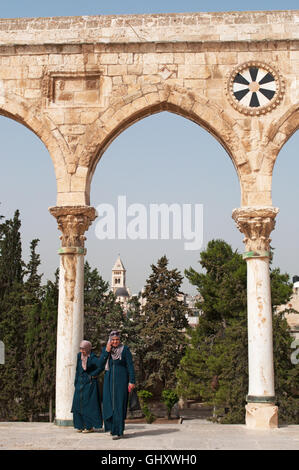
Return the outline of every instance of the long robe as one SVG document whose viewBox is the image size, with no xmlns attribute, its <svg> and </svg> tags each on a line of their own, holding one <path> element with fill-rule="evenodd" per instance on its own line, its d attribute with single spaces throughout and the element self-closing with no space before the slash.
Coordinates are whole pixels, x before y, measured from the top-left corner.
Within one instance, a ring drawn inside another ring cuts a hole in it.
<svg viewBox="0 0 299 470">
<path fill-rule="evenodd" d="M 73 420 L 75 429 L 81 429 L 102 428 L 103 424 L 100 402 L 100 396 L 98 382 L 96 378 L 104 369 L 106 361 L 108 357 L 108 353 L 104 354 L 103 353 L 99 359 L 92 351 L 87 361 L 86 371 L 82 368 L 81 353 L 78 353 L 77 358 L 77 362 L 75 380 L 74 384 L 75 388 L 72 406 Z"/>
<path fill-rule="evenodd" d="M 130 349 L 125 345 L 120 359 L 116 360 L 112 359 L 111 354 L 109 354 L 109 371 L 105 370 L 103 390 L 103 415 L 105 431 L 110 431 L 112 435 L 123 435 L 127 411 L 128 397 L 128 384 L 130 383 L 135 384 L 135 374 L 132 356 Z M 105 358 L 107 353 L 106 348 L 103 348 L 101 358 Z"/>
</svg>

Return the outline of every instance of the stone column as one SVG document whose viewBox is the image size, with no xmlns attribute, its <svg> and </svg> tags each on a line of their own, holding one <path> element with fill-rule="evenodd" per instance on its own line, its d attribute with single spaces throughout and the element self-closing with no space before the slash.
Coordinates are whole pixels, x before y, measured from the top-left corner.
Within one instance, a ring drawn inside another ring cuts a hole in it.
<svg viewBox="0 0 299 470">
<path fill-rule="evenodd" d="M 272 428 L 278 426 L 278 408 L 275 403 L 273 349 L 272 314 L 269 262 L 270 234 L 275 225 L 275 218 L 279 209 L 272 207 L 245 207 L 234 210 L 232 215 L 239 229 L 245 236 L 244 240 L 246 251 L 243 256 L 247 263 L 247 299 L 248 321 L 248 352 L 249 386 L 246 409 L 246 425 L 251 428 Z"/>
<path fill-rule="evenodd" d="M 80 342 L 83 338 L 84 284 L 84 256 L 86 252 L 84 245 L 85 238 L 84 234 L 96 216 L 96 212 L 93 207 L 85 206 L 62 206 L 49 208 L 50 213 L 57 219 L 59 229 L 62 233 L 61 239 L 60 260 L 59 294 L 58 311 L 57 338 L 56 371 L 56 404 L 55 423 L 62 426 L 73 425 L 73 417 L 71 411 L 72 399 L 74 391 L 74 381 L 77 355 Z"/>
</svg>

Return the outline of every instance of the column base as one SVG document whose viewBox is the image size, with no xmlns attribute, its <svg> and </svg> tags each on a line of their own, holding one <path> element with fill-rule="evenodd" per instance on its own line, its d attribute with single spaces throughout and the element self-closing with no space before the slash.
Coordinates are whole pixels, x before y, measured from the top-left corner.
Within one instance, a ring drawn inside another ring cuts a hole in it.
<svg viewBox="0 0 299 470">
<path fill-rule="evenodd" d="M 246 426 L 251 429 L 270 429 L 278 427 L 278 407 L 273 404 L 275 403 L 249 403 L 245 406 L 246 412 Z"/>
<path fill-rule="evenodd" d="M 73 420 L 69 419 L 59 419 L 55 418 L 54 420 L 54 424 L 58 426 L 66 426 L 68 427 L 73 426 Z"/>
</svg>

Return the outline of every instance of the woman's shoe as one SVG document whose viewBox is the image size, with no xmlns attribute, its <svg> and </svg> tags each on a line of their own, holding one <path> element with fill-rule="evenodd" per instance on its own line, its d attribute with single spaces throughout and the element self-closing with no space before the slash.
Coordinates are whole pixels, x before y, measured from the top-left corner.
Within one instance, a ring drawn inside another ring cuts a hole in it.
<svg viewBox="0 0 299 470">
<path fill-rule="evenodd" d="M 81 432 L 86 433 L 91 433 L 95 431 L 92 429 L 85 429 Z"/>
<path fill-rule="evenodd" d="M 83 432 L 83 429 L 76 429 L 76 432 Z"/>
<path fill-rule="evenodd" d="M 112 437 L 113 440 L 118 440 L 123 438 L 123 435 L 115 435 L 113 436 Z"/>
</svg>

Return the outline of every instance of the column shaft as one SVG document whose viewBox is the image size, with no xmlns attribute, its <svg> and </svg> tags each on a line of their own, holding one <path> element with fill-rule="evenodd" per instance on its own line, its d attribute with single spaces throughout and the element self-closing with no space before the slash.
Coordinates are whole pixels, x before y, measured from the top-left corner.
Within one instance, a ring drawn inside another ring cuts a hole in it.
<svg viewBox="0 0 299 470">
<path fill-rule="evenodd" d="M 249 384 L 248 397 L 267 397 L 274 399 L 274 381 L 273 358 L 272 335 L 272 319 L 271 294 L 269 272 L 269 258 L 252 258 L 247 260 L 247 294 L 248 316 L 248 347 L 249 369 Z"/>
<path fill-rule="evenodd" d="M 249 428 L 269 428 L 278 426 L 278 409 L 275 405 L 274 372 L 273 347 L 272 317 L 271 294 L 269 262 L 269 254 L 270 240 L 269 236 L 275 225 L 275 218 L 279 210 L 272 207 L 246 207 L 233 210 L 233 217 L 240 231 L 245 234 L 244 242 L 247 250 L 243 255 L 247 263 L 247 299 L 248 321 L 248 361 L 249 383 L 246 410 L 246 423 Z"/>
<path fill-rule="evenodd" d="M 74 390 L 74 381 L 76 365 L 76 359 L 80 343 L 83 338 L 84 298 L 84 256 L 85 252 L 84 245 L 84 233 L 96 216 L 96 212 L 94 208 L 87 206 L 64 206 L 49 208 L 51 214 L 57 218 L 58 226 L 62 233 L 61 239 L 62 245 L 59 251 L 60 257 L 60 268 L 58 314 L 57 335 L 56 374 L 56 383 L 55 424 L 64 426 L 73 424 L 71 409 Z"/>
<path fill-rule="evenodd" d="M 73 417 L 71 411 L 71 406 L 74 389 L 74 380 L 76 364 L 76 359 L 80 342 L 83 338 L 83 321 L 84 301 L 83 297 L 84 287 L 84 254 L 60 254 L 60 269 L 59 292 L 58 314 L 57 335 L 56 372 L 56 415 L 55 420 L 56 424 L 65 425 L 72 424 Z"/>
</svg>

